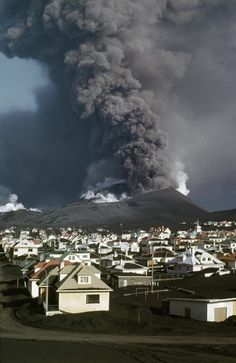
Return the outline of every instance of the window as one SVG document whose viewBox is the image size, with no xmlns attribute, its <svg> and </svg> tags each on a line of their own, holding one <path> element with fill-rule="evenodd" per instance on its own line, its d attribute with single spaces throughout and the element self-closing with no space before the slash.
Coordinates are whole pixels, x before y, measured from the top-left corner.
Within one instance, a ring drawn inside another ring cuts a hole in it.
<svg viewBox="0 0 236 363">
<path fill-rule="evenodd" d="M 33 250 L 34 249 L 30 248 L 29 247 L 28 252 L 33 252 Z"/>
<path fill-rule="evenodd" d="M 100 303 L 100 295 L 98 294 L 89 294 L 91 295 L 86 295 L 86 304 L 96 304 Z"/>
<path fill-rule="evenodd" d="M 89 284 L 90 282 L 90 276 L 79 276 L 79 283 L 84 284 Z"/>
</svg>

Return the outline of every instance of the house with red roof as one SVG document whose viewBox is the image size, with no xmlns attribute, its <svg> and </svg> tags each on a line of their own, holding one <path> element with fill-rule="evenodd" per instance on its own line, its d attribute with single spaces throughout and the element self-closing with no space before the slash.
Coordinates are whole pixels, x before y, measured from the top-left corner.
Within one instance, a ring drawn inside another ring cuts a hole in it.
<svg viewBox="0 0 236 363">
<path fill-rule="evenodd" d="M 224 263 L 225 263 L 226 266 L 234 270 L 236 270 L 236 252 L 235 252 L 231 254 L 229 254 L 225 256 L 220 257 L 220 260 Z"/>
</svg>

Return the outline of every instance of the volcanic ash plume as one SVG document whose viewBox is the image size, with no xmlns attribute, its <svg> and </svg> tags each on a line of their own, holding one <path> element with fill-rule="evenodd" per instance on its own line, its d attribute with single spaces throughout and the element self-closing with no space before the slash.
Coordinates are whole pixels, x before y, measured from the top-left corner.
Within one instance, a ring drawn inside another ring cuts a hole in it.
<svg viewBox="0 0 236 363">
<path fill-rule="evenodd" d="M 88 123 L 90 137 L 88 155 L 88 167 L 98 165 L 103 160 L 103 172 L 97 170 L 97 177 L 93 178 L 93 183 L 101 182 L 107 177 L 126 179 L 129 194 L 135 194 L 141 191 L 156 188 L 164 188 L 174 184 L 168 165 L 167 146 L 167 137 L 159 128 L 159 118 L 150 106 L 155 98 L 150 90 L 145 91 L 140 74 L 140 67 L 132 68 L 132 63 L 137 63 L 137 58 L 141 55 L 142 76 L 149 73 L 147 58 L 149 53 L 152 57 L 152 49 L 157 49 L 156 55 L 158 59 L 156 69 L 157 74 L 163 71 L 162 62 L 170 67 L 165 72 L 179 79 L 184 73 L 188 58 L 180 52 L 162 49 L 157 44 L 159 40 L 158 26 L 170 7 L 169 1 L 141 0 L 37 0 L 2 0 L 1 7 L 0 49 L 10 57 L 17 56 L 25 58 L 33 58 L 48 64 L 53 81 L 64 88 L 65 100 L 69 97 L 71 106 L 79 121 Z M 89 172 L 85 183 L 85 187 L 91 184 Z"/>
<path fill-rule="evenodd" d="M 0 213 L 4 213 L 12 211 L 18 211 L 16 210 L 26 209 L 24 205 L 23 204 L 19 202 L 18 197 L 16 194 L 11 193 L 9 189 L 1 185 L 0 186 Z M 39 209 L 35 208 L 31 208 L 28 210 L 36 212 L 41 212 Z"/>
</svg>

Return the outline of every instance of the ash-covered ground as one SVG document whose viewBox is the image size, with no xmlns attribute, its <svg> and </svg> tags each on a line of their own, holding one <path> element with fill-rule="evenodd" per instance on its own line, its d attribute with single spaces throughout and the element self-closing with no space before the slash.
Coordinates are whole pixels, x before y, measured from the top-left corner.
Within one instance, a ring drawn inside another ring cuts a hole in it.
<svg viewBox="0 0 236 363">
<path fill-rule="evenodd" d="M 0 267 L 1 313 L 0 317 L 1 327 L 1 363 L 24 362 L 45 362 L 56 363 L 80 361 L 86 363 L 116 363 L 121 362 L 128 363 L 139 362 L 148 363 L 159 362 L 174 363 L 179 362 L 188 363 L 192 362 L 211 363 L 234 363 L 236 352 L 236 326 L 235 319 L 231 318 L 222 323 L 208 323 L 161 315 L 159 309 L 162 296 L 154 294 L 147 297 L 132 295 L 126 298 L 123 293 L 132 292 L 132 288 L 113 292 L 111 299 L 111 310 L 106 313 L 76 314 L 69 314 L 50 317 L 45 318 L 36 302 L 30 299 L 27 292 L 24 288 L 18 268 L 10 265 L 2 260 Z M 195 280 L 190 279 L 180 280 L 174 284 L 185 288 L 202 283 L 200 277 Z M 209 279 L 208 285 L 213 289 L 226 283 L 227 277 L 223 276 L 216 279 Z M 229 284 L 228 289 L 233 290 L 236 277 L 227 280 Z"/>
</svg>

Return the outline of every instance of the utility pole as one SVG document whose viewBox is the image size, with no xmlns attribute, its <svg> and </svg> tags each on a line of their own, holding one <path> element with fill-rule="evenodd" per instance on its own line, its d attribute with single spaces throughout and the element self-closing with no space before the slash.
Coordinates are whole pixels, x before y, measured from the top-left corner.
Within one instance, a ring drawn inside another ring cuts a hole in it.
<svg viewBox="0 0 236 363">
<path fill-rule="evenodd" d="M 44 271 L 46 275 L 46 287 L 45 306 L 46 315 L 47 317 L 48 308 L 49 292 L 49 284 L 48 277 L 48 273 L 46 269 L 42 269 L 42 271 Z"/>
<path fill-rule="evenodd" d="M 121 222 L 120 223 L 120 227 L 121 237 L 121 241 L 122 239 L 122 228 L 123 226 Z"/>
<path fill-rule="evenodd" d="M 154 278 L 154 272 L 153 268 L 154 266 L 154 262 L 153 257 L 154 259 L 154 254 L 153 245 L 152 248 L 152 262 L 151 277 L 151 290 L 153 294 L 153 284 L 154 280 L 153 282 Z"/>
</svg>

